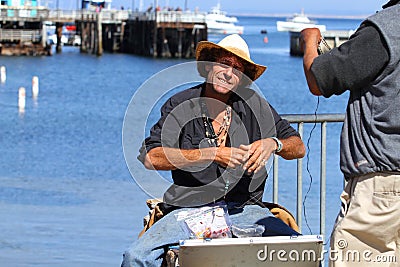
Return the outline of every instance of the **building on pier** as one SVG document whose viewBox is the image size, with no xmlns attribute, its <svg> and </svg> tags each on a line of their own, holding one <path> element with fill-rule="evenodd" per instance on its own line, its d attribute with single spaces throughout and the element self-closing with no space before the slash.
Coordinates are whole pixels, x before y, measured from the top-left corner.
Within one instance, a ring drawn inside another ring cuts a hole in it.
<svg viewBox="0 0 400 267">
<path fill-rule="evenodd" d="M 34 7 L 38 6 L 38 1 L 36 0 L 1 0 L 0 3 L 0 4 L 5 6 L 20 7 Z"/>
<path fill-rule="evenodd" d="M 1 0 L 0 11 L 0 55 L 46 55 L 50 53 L 50 48 L 46 43 L 45 36 L 47 35 L 43 32 L 44 26 L 44 21 L 40 18 L 48 16 L 48 11 L 44 7 L 38 6 L 37 0 Z"/>
<path fill-rule="evenodd" d="M 194 49 L 199 41 L 207 40 L 207 27 L 203 16 L 193 12 L 171 11 L 136 12 L 125 10 L 102 9 L 93 11 L 92 9 L 70 10 L 52 10 L 39 6 L 22 6 L 16 6 L 1 5 L 0 10 L 0 54 L 7 55 L 39 55 L 51 53 L 51 44 L 47 43 L 48 36 L 52 34 L 47 31 L 49 23 L 55 26 L 56 41 L 56 51 L 61 53 L 63 26 L 74 24 L 80 41 L 80 52 L 101 55 L 103 51 L 112 52 L 132 53 L 145 56 L 162 57 L 180 57 L 189 58 L 194 57 Z"/>
</svg>

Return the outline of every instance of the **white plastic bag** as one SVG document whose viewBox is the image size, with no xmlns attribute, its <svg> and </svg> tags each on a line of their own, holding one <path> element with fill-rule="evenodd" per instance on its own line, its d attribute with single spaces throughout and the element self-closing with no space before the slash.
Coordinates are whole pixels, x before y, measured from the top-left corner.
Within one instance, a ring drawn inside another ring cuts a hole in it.
<svg viewBox="0 0 400 267">
<path fill-rule="evenodd" d="M 191 238 L 199 239 L 214 238 L 228 238 L 232 237 L 231 230 L 231 224 L 227 210 L 226 205 L 222 204 L 214 204 L 216 205 L 207 206 L 179 212 L 176 216 L 178 221 L 182 221 L 184 229 L 187 231 Z"/>
</svg>

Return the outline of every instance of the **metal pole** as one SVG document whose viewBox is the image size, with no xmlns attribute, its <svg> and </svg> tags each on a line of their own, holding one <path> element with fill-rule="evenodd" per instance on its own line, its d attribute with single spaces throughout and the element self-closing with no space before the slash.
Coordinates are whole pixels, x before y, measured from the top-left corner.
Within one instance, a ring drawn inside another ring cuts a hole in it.
<svg viewBox="0 0 400 267">
<path fill-rule="evenodd" d="M 301 122 L 306 123 L 310 123 L 321 122 L 319 123 L 326 122 L 343 122 L 344 120 L 345 114 L 317 114 L 317 117 L 313 114 L 285 114 L 281 115 L 282 118 L 287 120 L 291 123 L 299 123 Z"/>
<path fill-rule="evenodd" d="M 325 236 L 325 225 L 326 203 L 326 151 L 326 132 L 327 122 L 322 122 L 321 125 L 321 161 L 320 182 L 320 231 L 323 236 Z"/>
<path fill-rule="evenodd" d="M 273 169 L 273 203 L 278 203 L 278 159 L 279 159 L 278 155 L 274 154 Z"/>
<path fill-rule="evenodd" d="M 296 215 L 297 223 L 299 227 L 299 231 L 301 232 L 302 228 L 302 197 L 303 199 L 302 192 L 302 183 L 303 185 L 302 178 L 302 166 L 303 160 L 298 158 L 297 163 L 297 202 Z M 298 124 L 298 131 L 302 139 L 303 137 L 304 122 L 303 124 L 302 122 Z"/>
</svg>

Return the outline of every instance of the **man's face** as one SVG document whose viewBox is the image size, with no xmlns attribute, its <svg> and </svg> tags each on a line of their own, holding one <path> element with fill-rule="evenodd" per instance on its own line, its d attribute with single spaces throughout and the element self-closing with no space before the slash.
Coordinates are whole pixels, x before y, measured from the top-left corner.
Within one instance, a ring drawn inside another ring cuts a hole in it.
<svg viewBox="0 0 400 267">
<path fill-rule="evenodd" d="M 206 66 L 206 70 L 208 71 L 208 75 L 207 79 L 208 83 L 213 84 L 213 89 L 218 93 L 222 94 L 226 94 L 230 92 L 235 90 L 238 86 L 241 80 L 243 74 L 244 68 L 243 64 L 234 56 L 230 55 L 226 55 L 218 58 L 215 63 Z"/>
</svg>

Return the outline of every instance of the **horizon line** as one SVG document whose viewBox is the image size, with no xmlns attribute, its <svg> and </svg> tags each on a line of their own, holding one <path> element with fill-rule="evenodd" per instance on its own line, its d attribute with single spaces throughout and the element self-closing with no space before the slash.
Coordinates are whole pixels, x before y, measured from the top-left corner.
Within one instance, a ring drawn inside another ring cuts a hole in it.
<svg viewBox="0 0 400 267">
<path fill-rule="evenodd" d="M 335 19 L 364 19 L 371 15 L 372 14 L 360 15 L 338 15 L 318 14 L 313 14 L 309 13 L 308 12 L 307 17 L 314 18 L 321 18 L 326 19 L 324 18 Z M 250 13 L 246 12 L 247 13 L 237 12 L 233 12 L 228 15 L 237 16 L 260 17 L 292 17 L 294 13 L 253 13 L 255 12 Z"/>
</svg>

